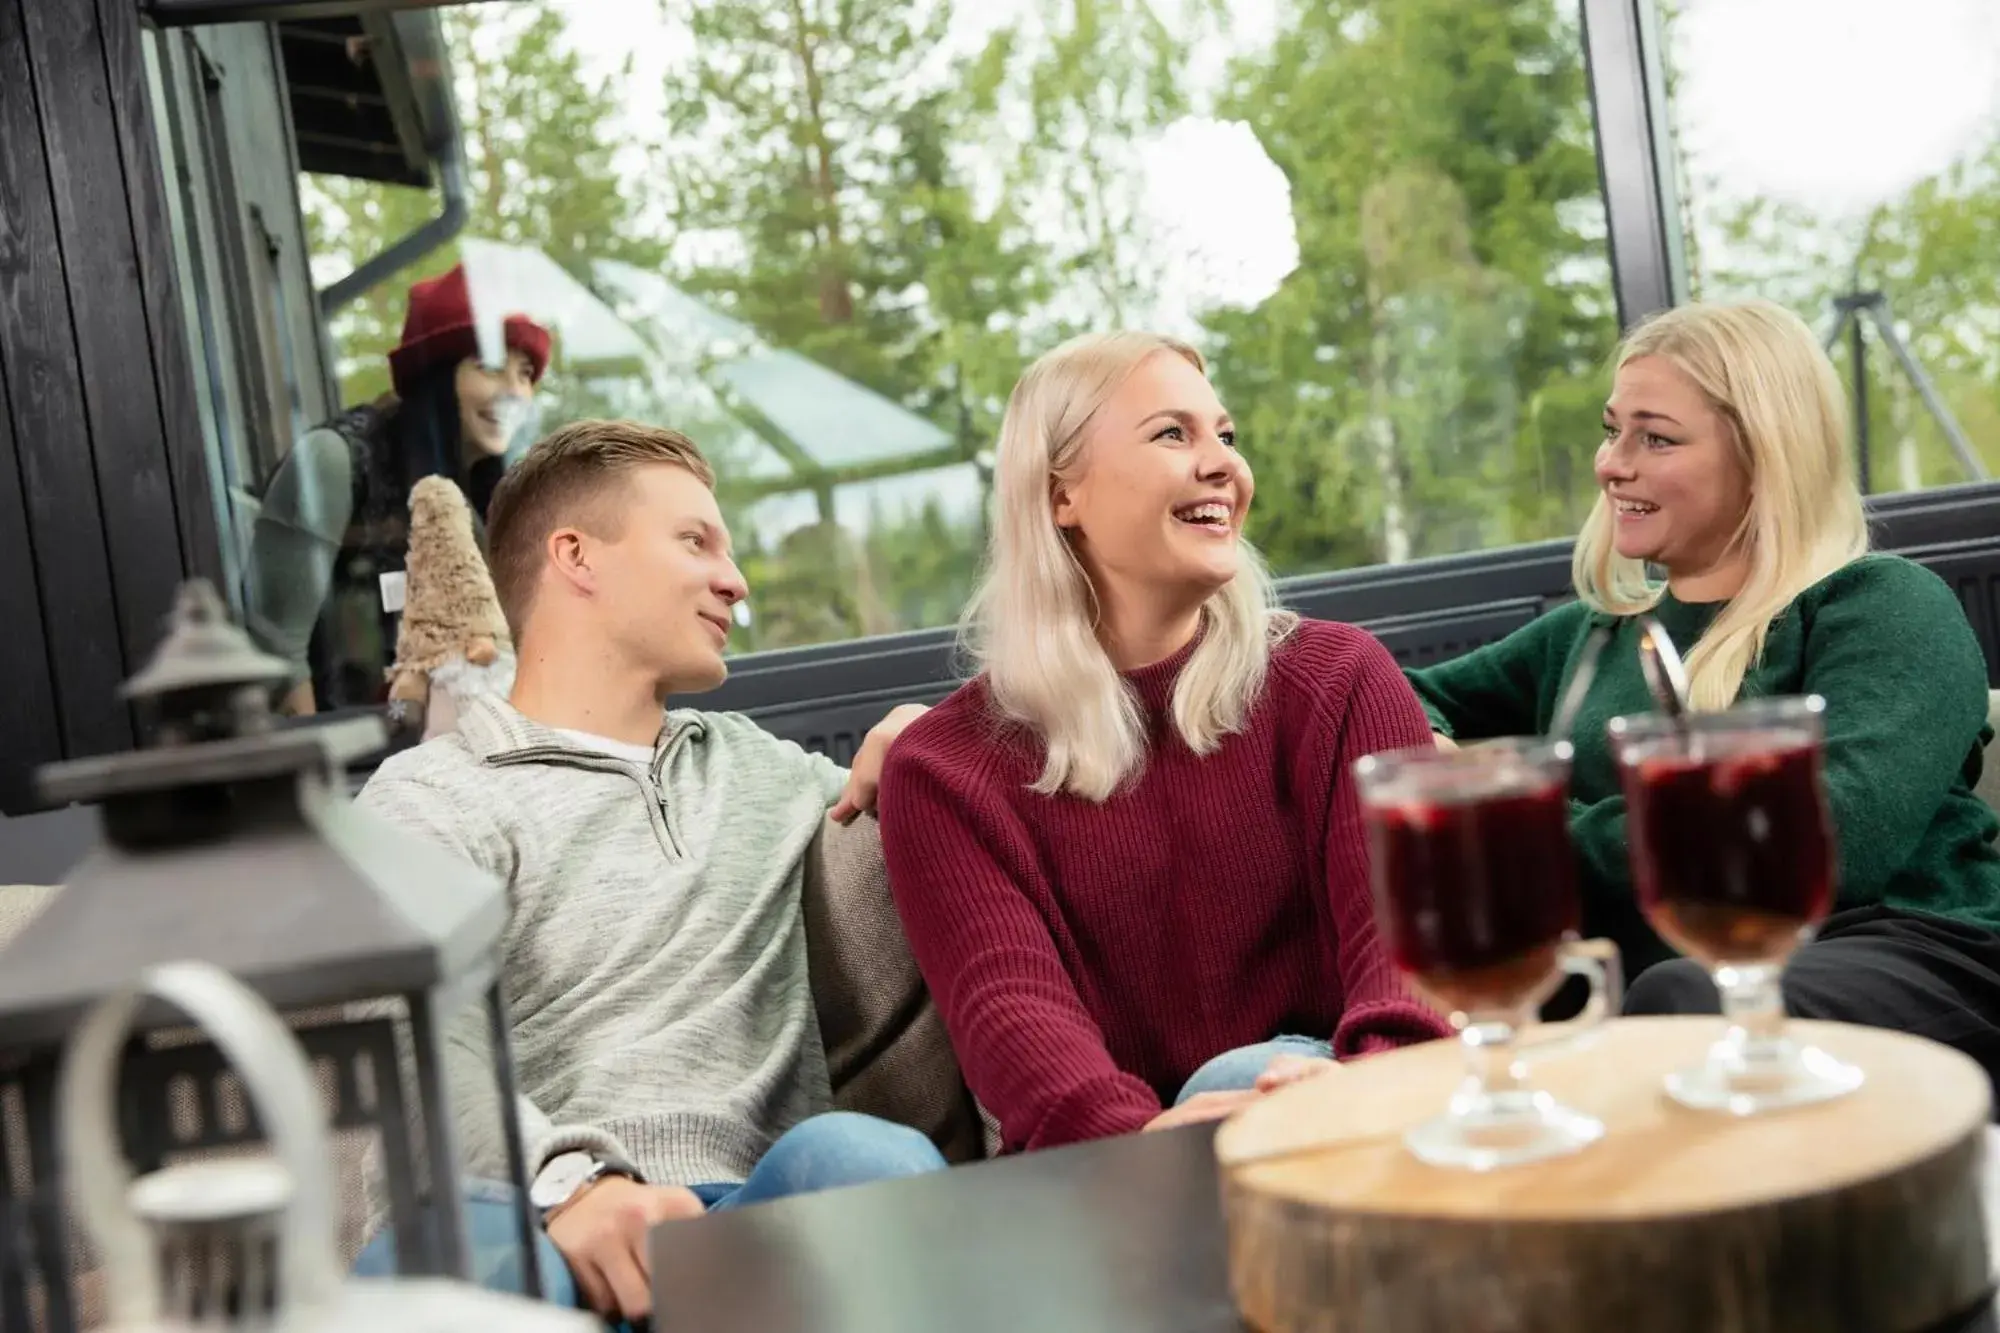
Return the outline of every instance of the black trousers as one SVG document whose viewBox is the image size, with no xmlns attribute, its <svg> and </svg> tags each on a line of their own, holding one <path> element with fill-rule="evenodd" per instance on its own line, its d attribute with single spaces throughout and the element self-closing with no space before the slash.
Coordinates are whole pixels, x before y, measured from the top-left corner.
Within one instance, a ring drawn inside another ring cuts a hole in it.
<svg viewBox="0 0 2000 1333">
<path fill-rule="evenodd" d="M 1781 980 L 1787 1011 L 1795 1017 L 1875 1026 L 1926 1037 L 1959 1050 L 1981 1064 L 1994 1084 L 1995 1117 L 2000 1119 L 2000 934 L 1942 918 L 1878 907 L 1855 908 L 1832 915 L 1790 961 Z M 1719 995 L 1705 968 L 1689 959 L 1674 959 L 1649 967 L 1630 984 L 1622 1011 L 1628 1015 L 1719 1014 Z"/>
</svg>

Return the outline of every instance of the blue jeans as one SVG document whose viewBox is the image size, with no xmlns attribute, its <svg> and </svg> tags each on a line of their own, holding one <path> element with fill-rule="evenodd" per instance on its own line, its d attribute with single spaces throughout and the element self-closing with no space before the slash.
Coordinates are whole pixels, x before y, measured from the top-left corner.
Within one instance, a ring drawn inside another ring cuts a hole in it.
<svg viewBox="0 0 2000 1333">
<path fill-rule="evenodd" d="M 1213 1057 L 1199 1068 L 1184 1084 L 1175 1100 L 1177 1106 L 1202 1093 L 1240 1091 L 1254 1088 L 1257 1079 L 1275 1058 L 1283 1054 L 1331 1059 L 1331 1046 L 1329 1042 L 1301 1036 L 1281 1036 L 1270 1041 L 1235 1048 Z"/>
<path fill-rule="evenodd" d="M 742 1183 L 697 1184 L 690 1188 L 710 1211 L 736 1208 L 798 1194 L 945 1169 L 947 1163 L 929 1139 L 918 1131 L 871 1116 L 832 1111 L 803 1121 L 778 1139 Z M 518 1243 L 514 1187 L 500 1182 L 476 1179 L 465 1183 L 465 1222 L 473 1281 L 490 1290 L 519 1294 L 526 1288 Z M 557 1247 L 541 1232 L 536 1235 L 545 1299 L 572 1308 L 581 1308 L 579 1291 Z M 374 1237 L 354 1263 L 356 1276 L 385 1277 L 395 1274 L 394 1237 L 386 1230 Z"/>
</svg>

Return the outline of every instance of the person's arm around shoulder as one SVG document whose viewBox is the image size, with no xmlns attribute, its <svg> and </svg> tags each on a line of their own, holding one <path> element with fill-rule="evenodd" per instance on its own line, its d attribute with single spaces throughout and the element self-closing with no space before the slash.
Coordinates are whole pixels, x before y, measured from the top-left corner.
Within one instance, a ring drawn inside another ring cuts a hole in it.
<svg viewBox="0 0 2000 1333">
<path fill-rule="evenodd" d="M 1987 662 L 1955 592 L 1923 566 L 1895 557 L 1875 556 L 1856 561 L 1823 582 L 1807 622 L 1803 691 L 1825 697 L 1825 786 L 1840 844 L 1840 882 L 1843 901 L 1877 899 L 1897 870 L 1909 861 L 1962 770 L 1987 721 Z"/>
<path fill-rule="evenodd" d="M 857 751 L 853 765 L 843 775 L 841 790 L 830 811 L 830 817 L 843 824 L 849 824 L 860 815 L 874 811 L 878 803 L 880 782 L 892 746 L 908 726 L 929 711 L 927 705 L 907 704 L 895 707 L 867 733 Z"/>
<path fill-rule="evenodd" d="M 709 714 L 712 724 L 740 728 L 759 743 L 770 745 L 773 761 L 798 770 L 801 780 L 821 793 L 830 817 L 847 825 L 860 815 L 875 811 L 883 766 L 891 746 L 909 724 L 929 710 L 927 705 L 912 704 L 893 707 L 863 738 L 851 767 L 845 769 L 822 753 L 807 750 L 793 741 L 768 733 L 753 720 L 740 714 Z"/>
<path fill-rule="evenodd" d="M 1312 745 L 1300 748 L 1309 780 L 1323 774 L 1326 819 L 1323 839 L 1326 887 L 1337 936 L 1337 965 L 1343 992 L 1343 1011 L 1332 1040 L 1336 1058 L 1348 1058 L 1447 1035 L 1450 1026 L 1438 1012 L 1422 1001 L 1397 972 L 1378 930 L 1373 901 L 1368 848 L 1354 765 L 1368 755 L 1422 746 L 1430 742 L 1429 722 L 1416 696 L 1387 650 L 1371 634 L 1344 626 L 1337 671 L 1319 674 L 1321 686 L 1313 702 Z"/>
<path fill-rule="evenodd" d="M 1591 617 L 1588 607 L 1572 602 L 1540 616 L 1501 639 L 1451 659 L 1404 673 L 1426 714 L 1430 731 L 1450 742 L 1533 734 L 1538 730 L 1541 699 L 1553 690 L 1552 674 L 1559 677 L 1568 662 L 1568 650 Z"/>
<path fill-rule="evenodd" d="M 604 1316 L 636 1321 L 652 1310 L 645 1234 L 656 1222 L 701 1214 L 699 1199 L 684 1187 L 651 1185 L 638 1180 L 625 1147 L 607 1131 L 588 1125 L 558 1124 L 525 1094 L 517 1094 L 516 1104 L 531 1181 L 556 1157 L 579 1151 L 616 1168 L 589 1180 L 544 1217 L 547 1234 L 564 1258 L 591 1308 Z M 448 851 L 501 880 L 511 895 L 518 864 L 515 849 L 477 792 L 457 790 L 458 784 L 408 771 L 429 747 L 455 745 L 454 738 L 442 738 L 392 758 L 366 785 L 356 803 L 377 816 Z M 474 1004 L 452 1018 L 446 1032 L 445 1063 L 463 1155 L 474 1166 L 499 1171 L 506 1160 L 485 1009 Z"/>
<path fill-rule="evenodd" d="M 998 793 L 984 791 L 966 771 L 979 740 L 947 733 L 937 714 L 918 722 L 888 755 L 881 788 L 880 815 L 890 886 L 916 962 L 939 1009 L 969 1085 L 984 1107 L 999 1119 L 1009 1149 L 1034 1149 L 1137 1131 L 1161 1113 L 1159 1100 L 1148 1084 L 1118 1068 L 1066 970 L 1026 882 L 1035 860 L 1028 832 Z"/>
</svg>

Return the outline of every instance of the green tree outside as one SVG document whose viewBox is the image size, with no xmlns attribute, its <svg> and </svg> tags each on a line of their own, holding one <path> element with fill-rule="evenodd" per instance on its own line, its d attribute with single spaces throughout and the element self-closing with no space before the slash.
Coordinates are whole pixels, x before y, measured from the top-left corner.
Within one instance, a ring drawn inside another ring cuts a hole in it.
<svg viewBox="0 0 2000 1333">
<path fill-rule="evenodd" d="M 1256 310 L 1198 311 L 1201 343 L 1259 478 L 1250 534 L 1281 573 L 1308 573 L 1563 536 L 1574 531 L 1594 497 L 1591 462 L 1617 329 L 1578 20 L 1574 0 L 1288 0 L 1272 40 L 1234 57 L 1217 86 L 1189 82 L 1188 51 L 1230 35 L 1223 0 L 1025 0 L 975 43 L 954 40 L 950 6 L 930 0 L 710 0 L 665 6 L 691 51 L 666 80 L 657 135 L 634 152 L 627 110 L 642 91 L 629 63 L 608 78 L 586 73 L 557 10 L 526 4 L 448 10 L 476 198 L 472 235 L 539 247 L 585 282 L 593 259 L 622 259 L 933 423 L 968 463 L 990 450 L 1010 386 L 1031 358 L 1071 333 L 1152 319 L 1161 260 L 1137 239 L 1128 174 L 1131 144 L 1187 113 L 1248 123 L 1289 179 L 1302 262 Z M 1918 354 L 1992 464 L 2000 421 L 2000 344 L 1970 312 L 2000 309 L 2000 144 L 1981 161 L 1921 184 L 1875 216 L 1845 272 L 1813 218 L 1758 200 L 1731 217 L 1728 245 L 1688 256 L 1700 293 L 1754 285 L 1811 313 L 1857 280 L 1889 289 Z M 984 527 L 933 502 L 843 531 L 824 507 L 838 476 L 810 475 L 819 520 L 742 551 L 757 617 L 746 646 L 771 648 L 950 622 L 976 576 Z M 431 213 L 424 194 L 314 178 L 304 186 L 316 254 L 357 261 Z M 1929 484 L 1957 479 L 1955 463 L 1880 350 L 1870 349 L 1877 476 Z M 395 340 L 407 281 L 455 262 L 445 251 L 336 321 L 350 400 L 387 387 L 382 354 Z M 661 412 L 700 437 L 718 428 L 636 390 L 562 374 L 549 379 L 552 420 L 589 411 Z M 738 412 L 739 423 L 785 453 L 775 426 Z M 730 500 L 731 525 L 751 531 L 749 500 Z"/>
</svg>

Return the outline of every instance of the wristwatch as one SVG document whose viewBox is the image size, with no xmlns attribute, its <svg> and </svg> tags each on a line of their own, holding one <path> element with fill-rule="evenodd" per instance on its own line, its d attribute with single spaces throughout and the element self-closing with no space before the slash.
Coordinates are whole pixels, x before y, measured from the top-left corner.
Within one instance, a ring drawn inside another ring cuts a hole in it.
<svg viewBox="0 0 2000 1333">
<path fill-rule="evenodd" d="M 638 1173 L 625 1164 L 601 1158 L 590 1152 L 578 1150 L 560 1153 L 549 1159 L 534 1178 L 529 1191 L 530 1203 L 541 1213 L 544 1223 L 557 1211 L 569 1203 L 588 1186 L 606 1175 L 616 1175 L 636 1179 Z"/>
</svg>

